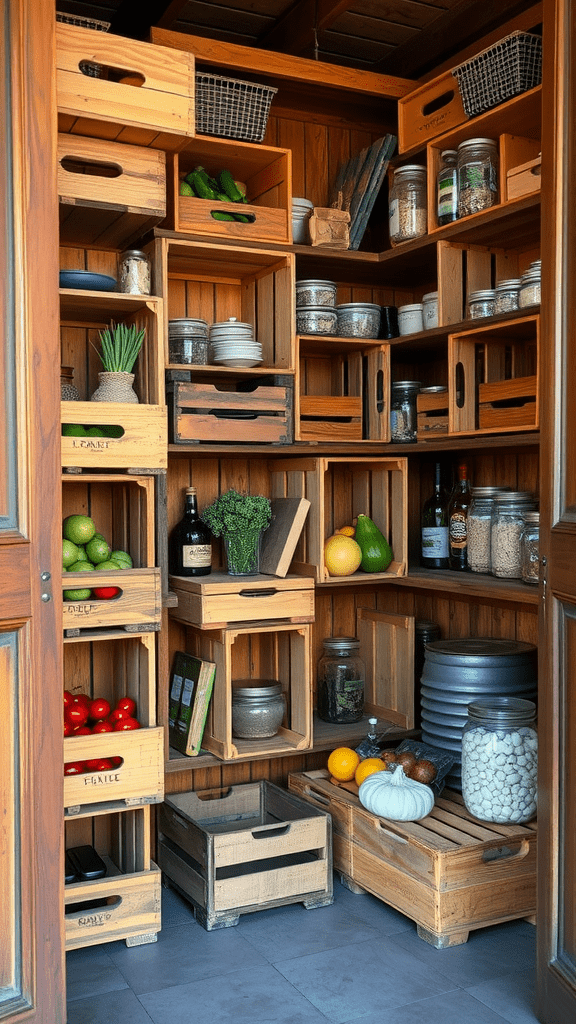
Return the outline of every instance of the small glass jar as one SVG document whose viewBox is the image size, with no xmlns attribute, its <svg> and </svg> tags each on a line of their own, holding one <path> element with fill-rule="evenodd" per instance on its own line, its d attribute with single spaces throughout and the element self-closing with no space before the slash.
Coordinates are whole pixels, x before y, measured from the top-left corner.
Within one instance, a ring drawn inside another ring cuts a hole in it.
<svg viewBox="0 0 576 1024">
<path fill-rule="evenodd" d="M 457 154 L 458 184 L 458 217 L 465 217 L 493 206 L 498 202 L 498 158 L 497 145 L 494 140 L 485 138 L 476 138 L 463 141 L 458 147 Z"/>
<path fill-rule="evenodd" d="M 422 383 L 415 381 L 401 381 L 392 383 L 391 388 L 391 402 L 390 419 L 391 443 L 417 443 L 417 397 Z"/>
<path fill-rule="evenodd" d="M 432 329 L 438 327 L 438 291 L 425 294 L 422 299 L 423 329 Z"/>
<path fill-rule="evenodd" d="M 322 720 L 334 724 L 346 724 L 360 721 L 363 715 L 364 706 L 365 667 L 359 653 L 360 641 L 353 637 L 330 637 L 323 640 L 324 650 L 317 667 L 317 713 Z"/>
<path fill-rule="evenodd" d="M 402 336 L 420 332 L 424 329 L 423 318 L 423 307 L 422 303 L 414 303 L 398 307 L 398 316 L 399 334 Z"/>
<path fill-rule="evenodd" d="M 334 307 L 336 303 L 337 283 L 327 280 L 308 279 L 306 280 L 299 280 L 295 282 L 296 307 L 317 306 L 327 306 Z"/>
<path fill-rule="evenodd" d="M 491 573 L 491 521 L 495 496 L 503 491 L 502 488 L 487 486 L 471 488 L 471 502 L 468 517 L 468 566 L 471 571 L 481 573 Z"/>
<path fill-rule="evenodd" d="M 248 686 L 239 686 L 237 681 L 233 683 L 232 694 L 232 735 L 243 739 L 266 738 L 276 735 L 282 723 L 286 710 L 286 702 L 281 683 L 261 681 L 256 684 L 246 680 L 252 684 Z"/>
<path fill-rule="evenodd" d="M 495 307 L 495 292 L 492 288 L 470 292 L 468 298 L 469 318 L 475 319 L 494 315 Z"/>
<path fill-rule="evenodd" d="M 494 314 L 501 314 L 519 309 L 519 292 L 521 283 L 520 279 L 510 279 L 497 282 L 495 289 L 495 297 Z"/>
<path fill-rule="evenodd" d="M 522 275 L 519 294 L 519 308 L 524 308 L 531 305 L 539 304 L 541 300 L 541 270 L 539 260 L 537 265 L 533 265 Z"/>
<path fill-rule="evenodd" d="M 526 583 L 539 585 L 539 512 L 533 511 L 524 513 L 524 524 L 521 531 L 520 539 L 521 580 Z"/>
<path fill-rule="evenodd" d="M 335 307 L 323 305 L 309 306 L 301 306 L 296 308 L 296 327 L 298 334 L 310 335 L 311 334 L 319 334 L 336 336 L 337 332 L 337 312 Z"/>
<path fill-rule="evenodd" d="M 123 252 L 120 257 L 119 266 L 119 286 L 122 293 L 147 295 L 151 293 L 151 270 L 149 257 L 144 251 L 132 249 Z"/>
<path fill-rule="evenodd" d="M 80 396 L 78 390 L 75 385 L 73 380 L 74 376 L 74 368 L 67 366 L 61 366 L 60 371 L 61 401 L 78 401 Z"/>
<path fill-rule="evenodd" d="M 457 150 L 443 150 L 440 157 L 441 162 L 436 181 L 437 207 L 437 221 L 439 227 L 458 220 L 458 193 L 457 170 Z"/>
<path fill-rule="evenodd" d="M 494 577 L 520 579 L 522 574 L 521 570 L 520 537 L 524 523 L 524 513 L 535 509 L 535 502 L 531 492 L 505 491 L 495 496 L 491 524 L 491 570 Z"/>
<path fill-rule="evenodd" d="M 537 812 L 537 757 L 536 706 L 532 701 L 514 697 L 496 696 L 472 701 L 468 706 L 468 717 L 462 732 L 462 794 L 465 805 L 470 814 L 481 820 L 501 824 L 519 824 L 531 820 Z"/>
<path fill-rule="evenodd" d="M 186 364 L 205 365 L 208 361 L 208 323 L 204 319 L 180 318 L 168 321 L 168 330 L 169 362 L 173 364 Z"/>
<path fill-rule="evenodd" d="M 389 195 L 389 231 L 390 241 L 393 246 L 409 240 L 424 236 L 427 230 L 426 168 L 419 165 L 406 165 L 395 170 L 393 183 Z"/>
</svg>

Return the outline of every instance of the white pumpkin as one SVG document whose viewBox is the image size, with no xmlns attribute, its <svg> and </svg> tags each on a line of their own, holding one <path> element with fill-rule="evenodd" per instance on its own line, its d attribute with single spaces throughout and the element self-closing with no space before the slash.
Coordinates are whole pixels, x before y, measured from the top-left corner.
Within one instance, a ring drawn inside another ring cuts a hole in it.
<svg viewBox="0 0 576 1024">
<path fill-rule="evenodd" d="M 359 800 L 366 809 L 380 817 L 398 821 L 415 821 L 427 817 L 434 805 L 434 793 L 429 786 L 407 777 L 401 765 L 397 765 L 394 770 L 376 772 L 367 777 L 359 787 Z"/>
</svg>

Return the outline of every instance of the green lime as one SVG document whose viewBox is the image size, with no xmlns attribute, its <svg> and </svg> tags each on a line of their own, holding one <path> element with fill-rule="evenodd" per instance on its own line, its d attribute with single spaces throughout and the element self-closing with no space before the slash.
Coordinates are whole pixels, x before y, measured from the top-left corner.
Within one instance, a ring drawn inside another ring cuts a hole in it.
<svg viewBox="0 0 576 1024">
<path fill-rule="evenodd" d="M 100 427 L 96 426 L 90 426 L 86 432 L 86 436 L 97 437 L 103 437 L 105 436 L 103 431 Z"/>
<path fill-rule="evenodd" d="M 86 554 L 89 560 L 95 564 L 105 562 L 110 556 L 110 547 L 104 539 L 97 535 L 96 534 L 86 545 Z"/>
<path fill-rule="evenodd" d="M 93 521 L 90 517 L 83 515 L 72 515 L 65 518 L 63 524 L 63 537 L 71 541 L 76 544 L 85 544 L 92 539 L 95 534 L 95 525 Z"/>
<path fill-rule="evenodd" d="M 64 539 L 62 543 L 62 563 L 64 568 L 67 568 L 79 559 L 79 549 L 72 541 Z"/>
<path fill-rule="evenodd" d="M 80 588 L 82 589 L 66 590 L 63 593 L 64 599 L 70 601 L 84 601 L 89 599 L 91 595 L 91 590 L 87 588 Z"/>
<path fill-rule="evenodd" d="M 133 568 L 133 561 L 131 557 L 127 552 L 120 550 L 116 550 L 111 552 L 110 559 L 117 561 L 128 568 Z"/>
<path fill-rule="evenodd" d="M 182 196 L 189 196 L 187 197 L 194 196 L 193 190 L 191 187 L 185 180 L 180 183 L 179 194 Z"/>
<path fill-rule="evenodd" d="M 62 436 L 86 436 L 86 432 L 85 428 L 81 425 L 77 424 L 66 424 L 68 423 L 62 425 Z"/>
<path fill-rule="evenodd" d="M 84 559 L 79 559 L 68 568 L 68 572 L 77 572 L 92 571 L 96 568 L 92 563 Z"/>
<path fill-rule="evenodd" d="M 96 565 L 96 571 L 108 571 L 117 570 L 123 568 L 120 563 L 111 559 L 109 559 Z"/>
<path fill-rule="evenodd" d="M 87 561 L 86 550 L 85 545 L 78 545 L 77 548 L 78 551 L 77 560 L 83 561 Z"/>
</svg>

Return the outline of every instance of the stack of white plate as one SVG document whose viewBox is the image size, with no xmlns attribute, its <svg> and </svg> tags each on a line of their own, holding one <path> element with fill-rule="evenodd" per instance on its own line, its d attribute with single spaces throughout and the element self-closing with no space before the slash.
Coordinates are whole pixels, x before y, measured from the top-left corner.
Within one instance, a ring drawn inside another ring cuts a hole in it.
<svg viewBox="0 0 576 1024">
<path fill-rule="evenodd" d="M 261 344 L 255 340 L 252 325 L 240 322 L 235 318 L 230 318 L 226 321 L 212 324 L 210 328 L 210 361 L 215 364 L 236 367 L 249 367 L 259 365 L 263 360 Z"/>
</svg>

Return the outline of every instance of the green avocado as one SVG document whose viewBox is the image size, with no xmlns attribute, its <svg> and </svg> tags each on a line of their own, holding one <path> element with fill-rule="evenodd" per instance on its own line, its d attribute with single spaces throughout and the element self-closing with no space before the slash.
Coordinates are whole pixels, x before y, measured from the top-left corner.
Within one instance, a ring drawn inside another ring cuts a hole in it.
<svg viewBox="0 0 576 1024">
<path fill-rule="evenodd" d="M 376 525 L 367 515 L 358 514 L 355 535 L 355 539 L 362 551 L 362 558 L 360 568 L 367 572 L 384 572 L 393 560 L 393 552 L 388 542 Z"/>
</svg>

